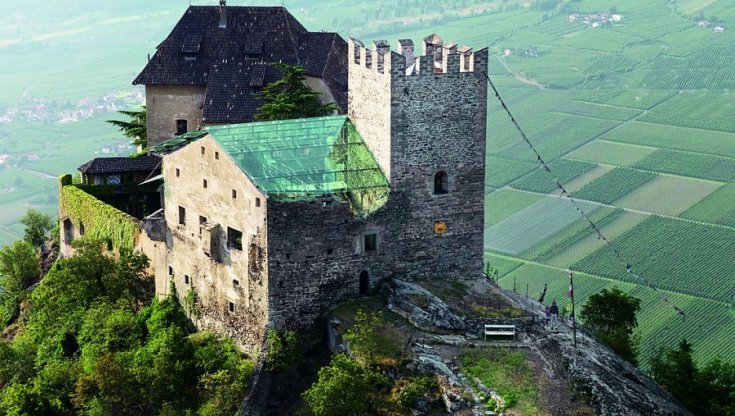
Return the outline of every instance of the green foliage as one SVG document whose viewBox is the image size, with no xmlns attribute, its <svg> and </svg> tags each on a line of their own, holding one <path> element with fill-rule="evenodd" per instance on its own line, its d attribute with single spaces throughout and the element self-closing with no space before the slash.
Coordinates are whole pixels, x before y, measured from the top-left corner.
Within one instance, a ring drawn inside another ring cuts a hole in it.
<svg viewBox="0 0 735 416">
<path fill-rule="evenodd" d="M 525 356 L 520 352 L 511 352 L 505 349 L 484 349 L 463 354 L 459 358 L 463 373 L 474 378 L 478 378 L 485 386 L 492 386 L 505 401 L 505 406 L 499 409 L 497 403 L 488 403 L 492 410 L 501 412 L 511 408 L 518 414 L 536 416 L 543 415 L 538 403 L 538 388 L 534 382 L 535 376 Z"/>
<path fill-rule="evenodd" d="M 15 338 L 11 344 L 0 343 L 0 414 L 16 415 L 37 414 L 70 415 L 128 415 L 173 414 L 230 415 L 236 412 L 253 368 L 252 361 L 244 360 L 231 341 L 222 340 L 209 333 L 196 333 L 175 296 L 154 300 L 149 306 L 139 309 L 150 300 L 152 281 L 145 273 L 147 262 L 145 257 L 125 249 L 120 251 L 119 260 L 103 255 L 100 242 L 81 239 L 75 242 L 76 256 L 59 260 L 32 294 L 27 325 L 23 334 Z"/>
<path fill-rule="evenodd" d="M 200 311 L 198 307 L 198 296 L 196 292 L 195 292 L 193 288 L 189 288 L 184 299 L 185 308 L 190 317 L 194 319 L 199 319 L 200 315 Z"/>
<path fill-rule="evenodd" d="M 376 375 L 362 367 L 355 359 L 343 354 L 337 354 L 332 360 L 329 366 L 324 367 L 319 370 L 318 379 L 302 396 L 315 416 L 354 416 L 367 414 L 371 404 L 371 400 L 377 392 L 375 381 Z"/>
<path fill-rule="evenodd" d="M 605 289 L 591 296 L 583 306 L 580 313 L 580 317 L 584 322 L 585 326 L 589 329 L 617 353 L 627 360 L 635 365 L 637 361 L 639 338 L 632 334 L 638 324 L 636 314 L 641 308 L 641 300 L 625 293 L 616 287 L 609 289 Z"/>
<path fill-rule="evenodd" d="M 0 248 L 0 329 L 17 318 L 19 311 L 19 304 L 26 296 L 26 290 L 40 275 L 38 256 L 34 247 L 28 242 L 22 240 L 16 242 L 11 245 Z"/>
<path fill-rule="evenodd" d="M 436 380 L 434 377 L 423 376 L 410 379 L 400 390 L 396 402 L 401 408 L 406 409 L 414 407 L 418 401 L 429 394 L 436 393 L 438 388 Z"/>
<path fill-rule="evenodd" d="M 84 224 L 85 236 L 106 241 L 111 240 L 115 249 L 126 248 L 130 249 L 134 248 L 141 231 L 138 221 L 133 217 L 99 200 L 75 186 L 71 185 L 61 187 L 59 204 L 61 215 L 70 217 L 77 229 Z"/>
<path fill-rule="evenodd" d="M 293 366 L 298 359 L 300 351 L 298 337 L 294 331 L 285 331 L 282 335 L 273 329 L 269 329 L 266 336 L 267 350 L 265 361 L 269 369 L 274 370 L 283 370 Z"/>
<path fill-rule="evenodd" d="M 25 227 L 25 234 L 24 239 L 33 246 L 38 247 L 42 245 L 47 240 L 47 234 L 54 228 L 55 223 L 50 216 L 42 213 L 33 209 L 29 209 L 20 221 Z"/>
<path fill-rule="evenodd" d="M 128 117 L 130 121 L 108 120 L 106 122 L 118 128 L 124 135 L 126 137 L 133 139 L 132 144 L 145 150 L 147 147 L 147 113 L 146 106 L 141 106 L 140 110 L 124 111 L 118 111 L 118 113 Z"/>
<path fill-rule="evenodd" d="M 699 416 L 715 416 L 735 414 L 735 364 L 725 362 L 718 358 L 711 361 L 700 370 L 692 358 L 693 349 L 686 339 L 682 339 L 677 349 L 657 348 L 650 359 L 650 373 L 653 379 L 673 395 L 691 412 Z"/>
<path fill-rule="evenodd" d="M 358 310 L 355 316 L 355 324 L 345 333 L 344 338 L 349 344 L 350 350 L 357 360 L 364 366 L 370 365 L 374 360 L 380 350 L 379 340 L 377 335 L 384 326 L 383 317 L 382 312 L 378 311 L 368 314 L 361 310 Z"/>
<path fill-rule="evenodd" d="M 336 104 L 332 103 L 322 105 L 319 100 L 319 93 L 310 89 L 305 83 L 305 69 L 301 66 L 278 63 L 273 65 L 282 73 L 284 77 L 265 86 L 260 97 L 263 103 L 258 109 L 256 120 L 261 121 L 294 119 L 331 115 L 337 110 Z"/>
</svg>

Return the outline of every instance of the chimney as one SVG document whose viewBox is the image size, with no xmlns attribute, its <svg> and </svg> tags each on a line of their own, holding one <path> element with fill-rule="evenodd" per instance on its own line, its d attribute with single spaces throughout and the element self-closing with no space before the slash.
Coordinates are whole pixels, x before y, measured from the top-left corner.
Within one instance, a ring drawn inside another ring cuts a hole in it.
<svg viewBox="0 0 735 416">
<path fill-rule="evenodd" d="M 219 9 L 220 19 L 218 27 L 223 29 L 227 27 L 227 23 L 226 4 L 226 0 L 220 0 L 220 4 Z"/>
</svg>

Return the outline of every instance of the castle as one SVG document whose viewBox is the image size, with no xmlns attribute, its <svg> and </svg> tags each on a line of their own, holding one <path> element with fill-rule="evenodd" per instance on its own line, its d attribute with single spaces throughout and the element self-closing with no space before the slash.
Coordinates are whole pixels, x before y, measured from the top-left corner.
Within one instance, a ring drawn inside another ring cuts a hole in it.
<svg viewBox="0 0 735 416">
<path fill-rule="evenodd" d="M 60 179 L 60 220 L 62 224 L 62 253 L 71 253 L 70 242 L 82 234 L 107 240 L 110 251 L 126 247 L 143 251 L 149 257 L 158 295 L 166 296 L 173 286 L 181 299 L 195 299 L 197 324 L 231 335 L 245 351 L 256 351 L 267 329 L 303 329 L 342 300 L 367 293 L 380 280 L 391 276 L 467 278 L 481 275 L 483 257 L 488 52 L 447 45 L 435 34 L 424 39 L 422 55 L 415 57 L 412 40 L 400 40 L 397 52 L 386 41 L 376 41 L 372 50 L 357 40 L 345 42 L 334 33 L 310 36 L 284 8 L 190 7 L 182 22 L 191 14 L 209 16 L 194 21 L 211 27 L 201 36 L 178 36 L 175 28 L 136 81 L 146 84 L 152 154 L 161 158 L 160 173 L 153 169 L 143 183 L 159 187 L 162 208 L 137 218 L 110 206 L 108 194 L 97 191 L 94 184 L 73 185 L 69 176 Z M 337 102 L 341 114 L 309 119 L 251 123 L 254 79 L 261 85 L 274 68 L 263 58 L 271 52 L 256 45 L 296 44 L 291 54 L 297 64 L 308 55 L 313 76 L 307 83 L 322 94 L 322 100 Z M 226 52 L 240 56 L 233 67 L 218 65 L 216 76 L 210 72 L 205 85 L 183 85 L 175 82 L 194 79 L 187 71 L 201 71 L 204 59 L 192 61 L 190 50 L 201 53 L 234 25 L 247 48 L 233 47 L 231 41 Z M 299 36 L 307 40 L 293 41 L 291 36 L 264 36 L 247 18 L 281 30 L 298 27 Z M 217 79 L 237 80 L 220 103 L 222 91 Z M 207 126 L 194 131 L 179 131 L 186 124 Z M 207 114 L 231 111 L 230 117 L 208 118 Z M 309 38 L 332 39 L 309 46 Z M 251 19 L 261 12 L 273 19 Z M 91 216 L 90 211 L 104 210 L 105 215 Z M 185 47 L 199 39 L 198 47 Z M 221 124 L 229 118 L 238 123 Z"/>
</svg>

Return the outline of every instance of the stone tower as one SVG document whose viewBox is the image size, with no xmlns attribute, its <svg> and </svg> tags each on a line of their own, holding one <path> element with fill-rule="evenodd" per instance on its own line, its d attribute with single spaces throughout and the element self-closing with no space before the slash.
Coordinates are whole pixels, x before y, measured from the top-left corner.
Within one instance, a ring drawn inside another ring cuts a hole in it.
<svg viewBox="0 0 735 416">
<path fill-rule="evenodd" d="M 391 186 L 390 201 L 383 215 L 390 216 L 382 222 L 390 225 L 386 231 L 385 244 L 397 257 L 390 266 L 394 273 L 475 277 L 483 271 L 484 193 L 487 105 L 487 75 L 488 53 L 486 49 L 475 52 L 468 48 L 459 49 L 453 44 L 446 48 L 438 36 L 432 35 L 424 39 L 424 55 L 414 58 L 413 41 L 399 40 L 399 53 L 391 52 L 386 41 L 376 41 L 372 50 L 355 40 L 350 40 L 348 47 L 349 80 L 348 99 L 348 113 L 389 179 Z"/>
</svg>

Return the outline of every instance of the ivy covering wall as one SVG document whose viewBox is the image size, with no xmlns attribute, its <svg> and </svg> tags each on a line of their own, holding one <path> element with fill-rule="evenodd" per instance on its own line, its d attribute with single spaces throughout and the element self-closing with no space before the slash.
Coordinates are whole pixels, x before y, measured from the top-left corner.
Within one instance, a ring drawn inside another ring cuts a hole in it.
<svg viewBox="0 0 735 416">
<path fill-rule="evenodd" d="M 141 231 L 141 226 L 138 220 L 131 216 L 103 202 L 76 186 L 69 184 L 67 179 L 63 175 L 60 179 L 60 193 L 59 198 L 60 218 L 68 217 L 79 231 L 84 226 L 85 236 L 106 241 L 110 241 L 115 249 L 125 248 L 134 249 Z"/>
</svg>

